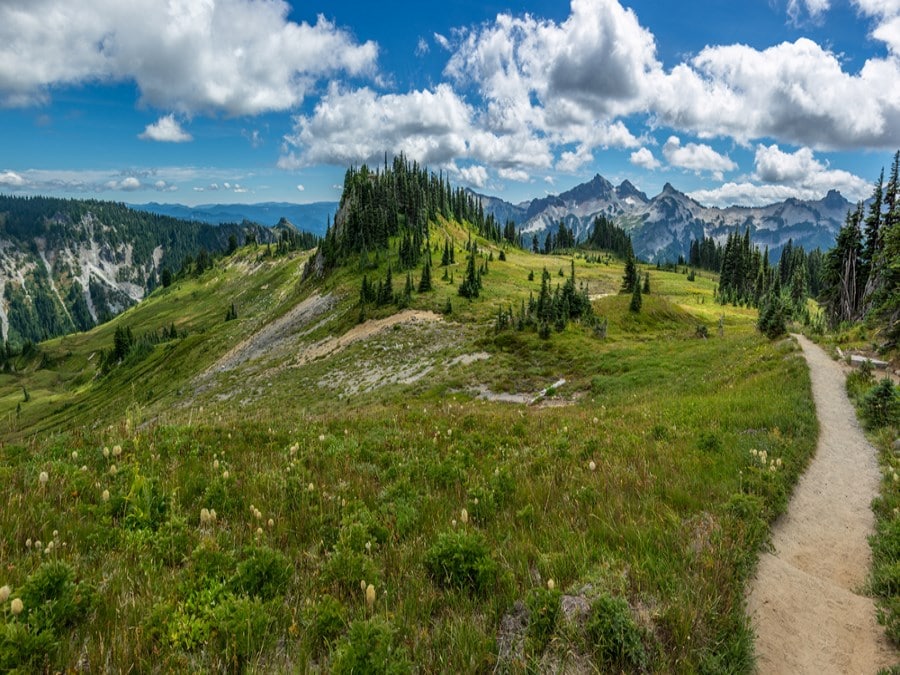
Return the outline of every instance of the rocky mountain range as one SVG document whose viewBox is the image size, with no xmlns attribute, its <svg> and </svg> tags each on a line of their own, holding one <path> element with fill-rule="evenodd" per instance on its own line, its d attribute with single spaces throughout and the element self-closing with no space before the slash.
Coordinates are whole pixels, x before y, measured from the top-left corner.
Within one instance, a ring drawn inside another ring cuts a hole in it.
<svg viewBox="0 0 900 675">
<path fill-rule="evenodd" d="M 3 339 L 14 347 L 89 328 L 115 315 L 139 301 L 160 282 L 162 271 L 179 272 L 186 257 L 195 257 L 203 250 L 212 253 L 226 250 L 232 239 L 242 245 L 249 234 L 261 243 L 274 242 L 277 231 L 255 224 L 215 226 L 139 212 L 116 203 L 39 197 L 21 198 L 0 195 L 0 329 Z"/>
<path fill-rule="evenodd" d="M 477 195 L 486 211 L 502 222 L 511 219 L 526 238 L 537 236 L 541 245 L 548 234 L 557 230 L 562 220 L 580 241 L 588 234 L 595 218 L 602 215 L 622 226 L 631 234 L 636 256 L 649 261 L 673 261 L 688 253 L 691 240 L 709 236 L 723 243 L 730 231 L 750 229 L 752 240 L 759 246 L 768 246 L 772 257 L 776 259 L 788 240 L 807 249 L 830 248 L 852 204 L 837 191 L 831 190 L 821 200 L 807 201 L 792 199 L 761 207 L 706 207 L 667 183 L 660 194 L 650 198 L 627 180 L 616 186 L 598 174 L 591 180 L 562 193 L 513 205 L 495 197 Z"/>
</svg>

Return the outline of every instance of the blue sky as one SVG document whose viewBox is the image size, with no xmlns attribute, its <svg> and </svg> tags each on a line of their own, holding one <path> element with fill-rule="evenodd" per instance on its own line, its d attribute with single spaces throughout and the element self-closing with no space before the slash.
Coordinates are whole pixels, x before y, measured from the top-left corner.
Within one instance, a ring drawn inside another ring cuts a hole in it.
<svg viewBox="0 0 900 675">
<path fill-rule="evenodd" d="M 466 186 L 515 201 L 564 190 L 599 173 L 617 183 L 627 178 L 652 196 L 668 181 L 706 204 L 762 204 L 790 197 L 816 199 L 834 187 L 851 199 L 864 199 L 900 141 L 900 0 L 686 0 L 679 2 L 597 0 L 498 2 L 288 2 L 270 0 L 6 0 L 0 3 L 0 192 L 191 204 L 275 201 L 307 202 L 338 199 L 345 167 L 401 151 Z"/>
</svg>

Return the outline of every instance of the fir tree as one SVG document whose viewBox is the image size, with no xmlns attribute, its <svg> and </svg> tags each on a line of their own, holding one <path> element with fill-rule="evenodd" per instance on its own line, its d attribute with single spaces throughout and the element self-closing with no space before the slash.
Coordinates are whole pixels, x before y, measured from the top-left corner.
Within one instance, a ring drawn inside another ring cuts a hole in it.
<svg viewBox="0 0 900 675">
<path fill-rule="evenodd" d="M 635 285 L 639 285 L 638 280 L 639 279 L 635 260 L 633 256 L 629 256 L 626 260 L 625 267 L 625 272 L 623 278 L 623 283 L 622 290 L 626 292 L 633 292 Z"/>
<path fill-rule="evenodd" d="M 418 286 L 418 293 L 425 293 L 432 290 L 431 269 L 431 264 L 430 259 L 427 259 L 423 267 L 422 274 Z"/>
<path fill-rule="evenodd" d="M 642 291 L 645 295 L 650 293 L 650 277 L 649 272 L 646 271 Z M 690 275 L 688 280 L 693 281 Z M 693 275 L 693 272 L 690 273 Z"/>
<path fill-rule="evenodd" d="M 631 301 L 629 307 L 629 311 L 636 313 L 640 312 L 642 304 L 641 285 L 636 279 L 633 285 L 633 291 Z"/>
</svg>

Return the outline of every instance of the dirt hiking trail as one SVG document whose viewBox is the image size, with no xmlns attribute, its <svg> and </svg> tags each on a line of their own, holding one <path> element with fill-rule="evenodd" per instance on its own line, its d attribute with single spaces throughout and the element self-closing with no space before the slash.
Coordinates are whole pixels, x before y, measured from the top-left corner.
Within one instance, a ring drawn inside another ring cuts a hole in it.
<svg viewBox="0 0 900 675">
<path fill-rule="evenodd" d="M 795 336 L 809 365 L 820 431 L 815 457 L 797 484 L 786 513 L 774 525 L 772 542 L 775 553 L 763 553 L 748 595 L 748 610 L 756 635 L 757 670 L 764 674 L 846 673 L 868 675 L 899 662 L 898 653 L 889 645 L 882 627 L 877 624 L 874 602 L 861 594 L 869 572 L 871 555 L 867 537 L 874 531 L 874 516 L 869 505 L 877 494 L 880 477 L 875 449 L 867 441 L 857 423 L 854 410 L 846 394 L 841 366 L 830 359 L 823 350 L 802 336 Z"/>
</svg>

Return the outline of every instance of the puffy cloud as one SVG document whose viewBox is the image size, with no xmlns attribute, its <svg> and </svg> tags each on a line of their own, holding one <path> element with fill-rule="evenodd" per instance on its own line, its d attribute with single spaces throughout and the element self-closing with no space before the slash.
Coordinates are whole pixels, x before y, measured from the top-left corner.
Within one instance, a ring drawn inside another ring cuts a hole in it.
<svg viewBox="0 0 900 675">
<path fill-rule="evenodd" d="M 571 173 L 575 173 L 583 166 L 592 162 L 594 158 L 586 145 L 580 145 L 574 152 L 570 151 L 566 151 L 562 153 L 559 160 L 556 165 L 556 169 L 563 172 Z"/>
<path fill-rule="evenodd" d="M 472 110 L 446 85 L 440 85 L 434 91 L 424 90 L 401 94 L 380 95 L 368 88 L 345 92 L 333 85 L 316 107 L 312 115 L 297 117 L 294 132 L 285 139 L 287 148 L 292 150 L 280 158 L 279 167 L 290 168 L 321 163 L 343 165 L 364 161 L 377 162 L 383 155 L 403 152 L 412 160 L 435 165 L 449 165 L 454 159 L 467 156 L 466 136 L 471 132 Z M 292 148 L 299 150 L 298 156 Z"/>
<path fill-rule="evenodd" d="M 487 169 L 483 166 L 477 165 L 473 165 L 458 169 L 458 175 L 462 182 L 472 187 L 480 189 L 484 188 L 488 182 L 488 174 Z"/>
<path fill-rule="evenodd" d="M 655 170 L 661 166 L 659 160 L 653 155 L 652 151 L 644 147 L 630 154 L 630 162 L 634 165 L 649 170 Z"/>
<path fill-rule="evenodd" d="M 106 183 L 104 187 L 109 190 L 116 191 L 124 191 L 128 192 L 140 190 L 143 186 L 141 182 L 137 177 L 132 176 L 128 176 L 119 180 L 111 180 Z"/>
<path fill-rule="evenodd" d="M 317 80 L 337 74 L 361 75 L 374 74 L 378 48 L 372 41 L 360 45 L 352 36 L 321 16 L 314 25 L 289 21 L 290 6 L 283 0 L 173 0 L 167 3 L 156 0 L 84 0 L 74 3 L 51 0 L 8 0 L 0 5 L 0 102 L 9 105 L 23 105 L 47 100 L 49 87 L 97 81 L 136 81 L 145 103 L 186 113 L 215 111 L 236 115 L 288 109 L 301 103 Z"/>
<path fill-rule="evenodd" d="M 846 171 L 829 168 L 828 164 L 817 159 L 809 148 L 801 148 L 792 153 L 782 151 L 776 144 L 770 146 L 758 145 L 755 156 L 755 172 L 748 181 L 726 183 L 717 188 L 693 192 L 691 196 L 702 203 L 723 206 L 734 204 L 751 205 L 764 205 L 791 198 L 814 200 L 823 198 L 829 190 L 836 189 L 852 201 L 864 199 L 871 193 L 872 187 L 867 181 Z"/>
<path fill-rule="evenodd" d="M 737 165 L 728 157 L 717 152 L 710 146 L 703 144 L 690 143 L 683 145 L 678 137 L 672 136 L 666 141 L 662 151 L 664 156 L 669 164 L 675 167 L 698 171 L 709 171 L 720 180 L 723 172 L 737 169 Z"/>
<path fill-rule="evenodd" d="M 156 123 L 148 125 L 143 133 L 138 136 L 142 139 L 163 142 L 170 142 L 179 143 L 193 140 L 191 135 L 183 130 L 179 123 L 174 119 L 174 114 L 169 114 L 159 119 Z"/>
<path fill-rule="evenodd" d="M 170 183 L 164 180 L 159 180 L 154 183 L 154 189 L 159 192 L 174 192 L 178 190 L 178 186 Z"/>
<path fill-rule="evenodd" d="M 869 59 L 856 76 L 844 71 L 837 57 L 805 37 L 792 43 L 783 43 L 761 51 L 742 45 L 707 47 L 688 63 L 677 66 L 668 74 L 655 76 L 658 82 L 651 106 L 660 122 L 671 127 L 694 131 L 706 136 L 728 136 L 743 142 L 768 137 L 817 148 L 870 147 L 891 147 L 900 137 L 900 92 L 894 84 L 900 77 L 900 62 L 888 59 Z"/>
<path fill-rule="evenodd" d="M 11 171 L 0 172 L 0 186 L 15 188 L 23 187 L 26 183 L 25 179 L 20 175 Z"/>
<path fill-rule="evenodd" d="M 640 26 L 634 13 L 613 0 L 573 0 L 571 16 L 561 23 L 502 14 L 492 23 L 456 34 L 457 44 L 444 73 L 461 88 L 474 87 L 484 103 L 477 120 L 483 132 L 515 144 L 526 138 L 546 148 L 532 166 L 552 166 L 555 154 L 564 146 L 577 145 L 575 151 L 564 149 L 556 162 L 562 170 L 573 171 L 592 159 L 592 150 L 599 148 L 640 146 L 640 142 L 616 116 L 632 113 L 643 105 L 648 72 L 658 67 L 652 35 Z"/>
<path fill-rule="evenodd" d="M 297 190 L 301 192 L 304 192 L 306 188 L 305 187 L 304 185 L 300 184 L 299 183 L 296 187 Z"/>
<path fill-rule="evenodd" d="M 787 8 L 787 12 L 793 23 L 798 23 L 804 9 L 813 20 L 817 19 L 830 8 L 830 0 L 788 0 Z"/>
<path fill-rule="evenodd" d="M 517 182 L 530 182 L 530 176 L 527 171 L 507 168 L 503 168 L 498 171 L 499 178 L 506 180 L 509 180 Z"/>
</svg>

